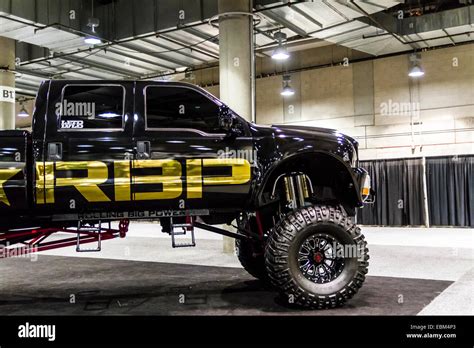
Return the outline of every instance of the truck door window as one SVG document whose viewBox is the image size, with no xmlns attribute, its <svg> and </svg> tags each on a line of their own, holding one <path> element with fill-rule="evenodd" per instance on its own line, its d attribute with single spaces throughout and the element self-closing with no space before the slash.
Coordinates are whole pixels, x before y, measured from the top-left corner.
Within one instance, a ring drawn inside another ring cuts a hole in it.
<svg viewBox="0 0 474 348">
<path fill-rule="evenodd" d="M 59 121 L 58 129 L 64 130 L 86 130 L 123 129 L 123 121 L 125 92 L 124 87 L 119 85 L 92 85 L 67 85 L 63 88 L 61 102 L 56 104 L 55 106 Z"/>
<path fill-rule="evenodd" d="M 153 86 L 149 86 L 145 88 L 146 108 L 146 125 L 147 129 L 190 129 L 201 131 L 207 133 L 223 133 L 219 126 L 218 118 L 219 112 L 219 106 L 202 94 L 190 88 L 183 87 Z"/>
</svg>

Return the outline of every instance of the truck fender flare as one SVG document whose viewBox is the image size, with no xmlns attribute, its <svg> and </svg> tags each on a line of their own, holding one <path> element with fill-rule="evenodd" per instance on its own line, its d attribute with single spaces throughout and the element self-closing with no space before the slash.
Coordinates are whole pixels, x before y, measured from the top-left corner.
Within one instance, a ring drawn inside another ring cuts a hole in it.
<svg viewBox="0 0 474 348">
<path fill-rule="evenodd" d="M 260 187 L 255 197 L 258 204 L 268 184 L 270 179 L 274 173 L 278 171 L 282 166 L 292 161 L 296 161 L 302 157 L 306 157 L 309 155 L 321 156 L 329 158 L 333 163 L 341 165 L 344 167 L 351 180 L 353 194 L 355 194 L 360 203 L 362 199 L 359 190 L 359 185 L 358 180 L 350 166 L 336 155 L 329 152 L 323 151 L 314 150 L 310 151 L 299 152 L 285 157 L 272 163 L 270 167 L 264 175 L 261 182 Z"/>
</svg>

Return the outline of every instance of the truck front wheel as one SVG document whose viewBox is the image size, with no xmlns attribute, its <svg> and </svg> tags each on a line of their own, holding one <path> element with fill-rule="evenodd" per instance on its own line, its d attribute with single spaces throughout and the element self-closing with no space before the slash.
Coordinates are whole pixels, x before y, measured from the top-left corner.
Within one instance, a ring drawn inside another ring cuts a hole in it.
<svg viewBox="0 0 474 348">
<path fill-rule="evenodd" d="M 299 209 L 289 214 L 278 222 L 269 237 L 265 252 L 265 261 L 267 273 L 272 283 L 288 298 L 288 302 L 305 307 L 322 309 L 340 306 L 353 296 L 363 284 L 367 272 L 369 255 L 366 242 L 358 227 L 353 223 L 341 208 L 329 206 L 312 206 Z"/>
</svg>

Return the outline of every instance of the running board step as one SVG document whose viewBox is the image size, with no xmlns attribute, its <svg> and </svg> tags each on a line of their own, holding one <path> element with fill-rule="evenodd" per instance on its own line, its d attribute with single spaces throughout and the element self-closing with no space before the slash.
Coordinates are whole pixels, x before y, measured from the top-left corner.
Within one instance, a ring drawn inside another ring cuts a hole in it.
<svg viewBox="0 0 474 348">
<path fill-rule="evenodd" d="M 104 230 L 102 223 L 100 219 L 97 224 L 88 224 L 87 221 L 79 220 L 78 222 L 76 244 L 76 252 L 100 252 L 101 250 L 102 234 Z M 86 239 L 97 242 L 97 248 L 87 248 L 81 249 L 80 245 Z M 104 222 L 107 226 L 105 230 L 111 230 L 111 222 Z"/>
<path fill-rule="evenodd" d="M 178 224 L 173 224 L 173 220 L 172 217 L 170 222 L 171 226 L 170 234 L 172 239 L 172 247 L 174 248 L 191 247 L 195 247 L 196 245 L 194 231 L 194 225 L 192 216 L 186 216 L 186 223 Z M 176 240 L 176 236 L 185 235 L 188 233 L 186 232 L 190 232 L 191 240 L 190 242 L 178 243 Z"/>
</svg>

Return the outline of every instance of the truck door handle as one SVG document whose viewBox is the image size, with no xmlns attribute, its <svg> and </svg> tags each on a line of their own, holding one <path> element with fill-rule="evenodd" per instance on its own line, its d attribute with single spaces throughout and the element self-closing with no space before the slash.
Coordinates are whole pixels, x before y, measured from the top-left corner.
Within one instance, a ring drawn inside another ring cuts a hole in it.
<svg viewBox="0 0 474 348">
<path fill-rule="evenodd" d="M 150 157 L 150 142 L 148 141 L 137 141 L 137 155 L 138 159 L 149 159 Z"/>
<path fill-rule="evenodd" d="M 61 160 L 62 160 L 62 143 L 56 142 L 52 143 L 48 143 L 48 161 Z"/>
</svg>

